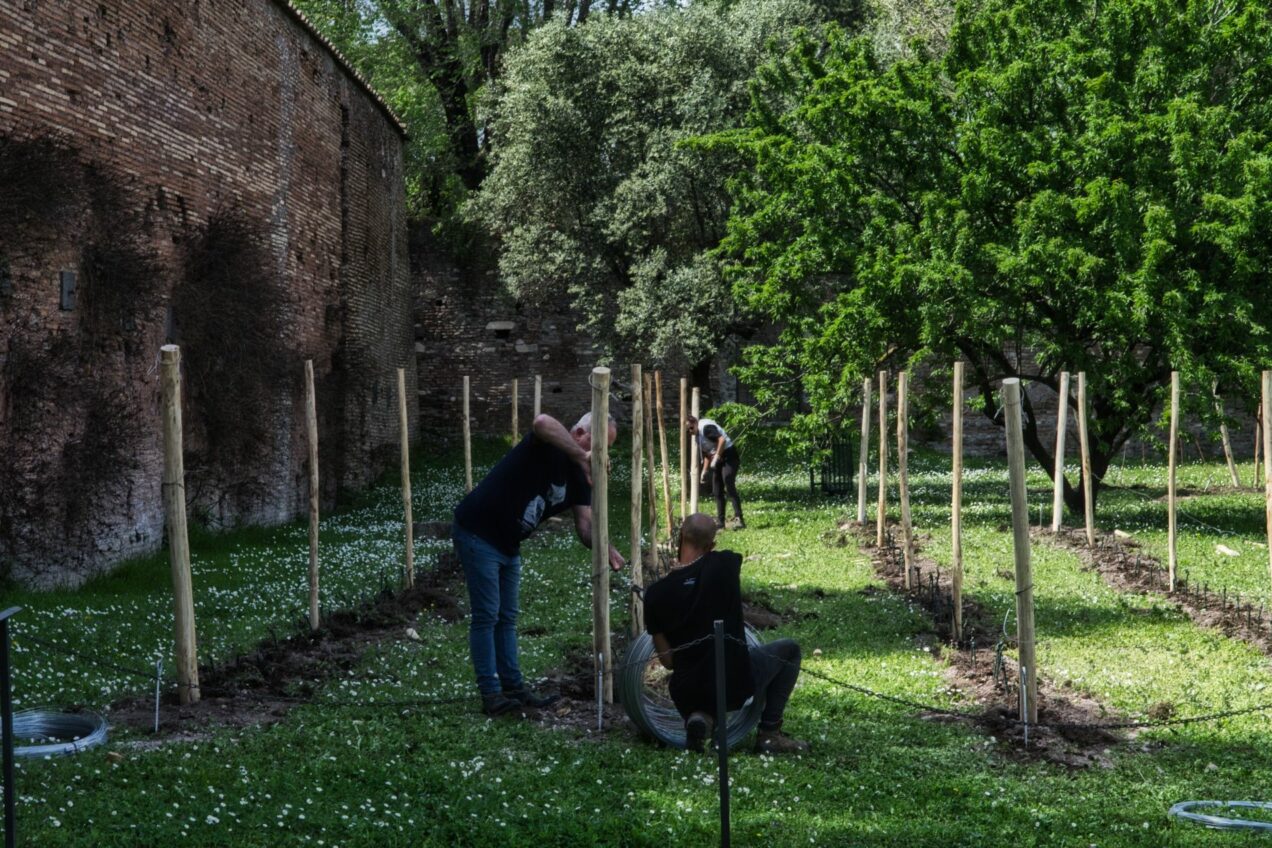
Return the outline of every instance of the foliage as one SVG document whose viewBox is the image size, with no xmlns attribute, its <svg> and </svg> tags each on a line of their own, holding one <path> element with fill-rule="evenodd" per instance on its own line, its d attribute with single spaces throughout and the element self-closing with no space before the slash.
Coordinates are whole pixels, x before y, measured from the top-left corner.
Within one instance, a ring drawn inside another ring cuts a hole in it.
<svg viewBox="0 0 1272 848">
<path fill-rule="evenodd" d="M 736 294 L 750 312 L 784 324 L 780 345 L 749 350 L 744 377 L 766 405 L 807 401 L 824 430 L 843 420 L 863 378 L 881 367 L 965 359 L 984 414 L 997 417 L 996 382 L 1011 375 L 1057 390 L 1060 370 L 1088 373 L 1093 469 L 1097 484 L 1117 450 L 1152 419 L 1174 368 L 1193 387 L 1191 411 L 1213 417 L 1212 381 L 1234 396 L 1255 397 L 1256 365 L 1272 355 L 1268 227 L 1272 206 L 1272 56 L 1266 49 L 1272 29 L 1267 0 L 1174 3 L 1169 0 L 1074 0 L 1045 4 L 1003 0 L 964 0 L 958 5 L 946 55 L 937 58 L 922 48 L 885 66 L 871 40 L 833 31 L 824 42 L 808 37 L 759 72 L 747 129 L 706 140 L 703 146 L 749 157 L 750 168 L 732 186 L 737 203 L 722 250 Z M 1041 442 L 1027 404 L 1025 441 L 1036 459 L 1051 468 L 1050 447 Z"/>
<path fill-rule="evenodd" d="M 616 354 L 636 356 L 650 363 L 705 360 L 734 319 L 732 302 L 715 264 L 703 254 L 719 241 L 729 206 L 723 181 L 741 165 L 736 153 L 694 150 L 681 143 L 686 139 L 739 124 L 747 107 L 746 82 L 764 56 L 767 42 L 817 18 L 816 9 L 801 0 L 742 0 L 736 3 L 656 10 L 627 19 L 603 18 L 574 29 L 557 23 L 541 29 L 510 57 L 505 78 L 492 105 L 491 124 L 500 144 L 492 151 L 492 171 L 472 205 L 472 214 L 501 239 L 500 271 L 519 299 L 555 299 L 568 291 L 586 326 Z"/>
</svg>

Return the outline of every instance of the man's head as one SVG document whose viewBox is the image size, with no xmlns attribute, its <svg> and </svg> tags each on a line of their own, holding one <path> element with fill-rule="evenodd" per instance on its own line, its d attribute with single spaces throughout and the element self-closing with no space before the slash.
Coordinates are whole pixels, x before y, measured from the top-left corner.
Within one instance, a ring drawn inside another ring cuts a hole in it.
<svg viewBox="0 0 1272 848">
<path fill-rule="evenodd" d="M 714 548 L 718 526 L 715 520 L 711 516 L 701 513 L 694 513 L 686 518 L 680 528 L 680 545 L 679 558 L 682 563 L 691 562 Z"/>
<path fill-rule="evenodd" d="M 583 415 L 573 427 L 570 432 L 573 439 L 584 451 L 592 451 L 592 415 L 589 411 Z M 608 416 L 608 445 L 612 445 L 616 441 L 618 431 L 617 422 L 613 416 Z"/>
<path fill-rule="evenodd" d="M 699 419 L 694 416 L 690 415 L 686 417 L 686 429 L 692 432 L 696 432 L 698 425 Z"/>
</svg>

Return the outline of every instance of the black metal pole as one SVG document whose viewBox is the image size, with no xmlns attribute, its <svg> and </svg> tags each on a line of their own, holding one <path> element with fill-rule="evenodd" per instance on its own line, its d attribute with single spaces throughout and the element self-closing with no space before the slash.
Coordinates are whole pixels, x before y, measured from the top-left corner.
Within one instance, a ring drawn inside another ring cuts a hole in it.
<svg viewBox="0 0 1272 848">
<path fill-rule="evenodd" d="M 16 786 L 14 776 L 14 755 L 13 716 L 11 696 L 11 680 L 9 650 L 9 636 L 8 619 L 20 611 L 21 607 L 12 607 L 0 613 L 0 725 L 2 723 L 5 848 L 16 848 Z"/>
<path fill-rule="evenodd" d="M 717 713 L 716 720 L 716 736 L 719 759 L 720 806 L 721 828 L 721 848 L 730 848 L 730 824 L 728 764 L 728 743 L 725 672 L 724 625 L 721 620 L 714 620 Z"/>
</svg>

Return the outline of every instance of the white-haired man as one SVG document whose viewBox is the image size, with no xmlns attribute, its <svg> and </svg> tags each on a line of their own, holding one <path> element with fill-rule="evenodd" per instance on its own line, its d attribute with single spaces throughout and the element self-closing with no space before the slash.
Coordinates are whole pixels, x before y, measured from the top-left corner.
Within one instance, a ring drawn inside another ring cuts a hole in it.
<svg viewBox="0 0 1272 848">
<path fill-rule="evenodd" d="M 587 413 L 569 430 L 549 415 L 536 416 L 531 431 L 503 457 L 455 509 L 452 536 L 464 572 L 470 599 L 470 651 L 484 710 L 487 715 L 499 715 L 521 707 L 545 707 L 556 700 L 556 696 L 540 696 L 526 687 L 520 671 L 516 627 L 521 567 L 520 542 L 531 535 L 544 520 L 572 508 L 578 539 L 590 549 L 592 525 L 590 464 L 592 447 L 591 414 Z M 626 563 L 613 545 L 608 552 L 611 569 L 620 570 Z M 617 435 L 616 421 L 609 419 L 608 443 L 612 445 Z"/>
</svg>

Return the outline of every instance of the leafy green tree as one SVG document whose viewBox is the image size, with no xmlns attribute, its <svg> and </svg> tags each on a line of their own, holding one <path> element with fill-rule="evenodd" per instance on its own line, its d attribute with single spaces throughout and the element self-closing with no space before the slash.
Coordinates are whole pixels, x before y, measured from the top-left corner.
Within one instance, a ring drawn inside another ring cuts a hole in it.
<svg viewBox="0 0 1272 848">
<path fill-rule="evenodd" d="M 510 57 L 490 115 L 497 144 L 491 151 L 493 167 L 471 206 L 472 215 L 500 239 L 500 274 L 520 299 L 557 299 L 567 292 L 589 330 L 614 353 L 635 354 L 646 361 L 698 363 L 708 357 L 735 319 L 732 298 L 707 250 L 719 244 L 729 209 L 724 180 L 743 164 L 735 152 L 691 149 L 684 140 L 741 124 L 748 104 L 747 82 L 766 55 L 766 43 L 819 18 L 819 12 L 803 0 L 741 0 L 733 5 L 706 4 L 650 11 L 628 18 L 595 18 L 580 28 L 554 23 L 537 30 Z"/>
<path fill-rule="evenodd" d="M 733 186 L 736 205 L 721 249 L 735 293 L 746 309 L 784 326 L 778 346 L 750 349 L 743 375 L 765 405 L 807 403 L 795 425 L 805 436 L 834 427 L 851 407 L 862 377 L 885 365 L 966 360 L 985 415 L 999 418 L 995 384 L 1009 375 L 1057 389 L 1060 370 L 1087 372 L 1094 482 L 1127 439 L 1151 423 L 1174 367 L 1192 387 L 1196 413 L 1210 414 L 1212 380 L 1229 393 L 1254 397 L 1257 368 L 1272 360 L 1272 286 L 1269 277 L 1272 223 L 1272 15 L 1267 0 L 962 0 L 943 56 L 916 43 L 892 65 L 880 60 L 873 41 L 832 31 L 825 41 L 806 38 L 758 74 L 746 129 L 709 138 L 701 146 L 747 157 L 748 166 Z M 1026 407 L 1025 444 L 1049 472 L 1052 457 Z M 1081 506 L 1080 487 L 1066 491 L 1071 508 Z"/>
</svg>

